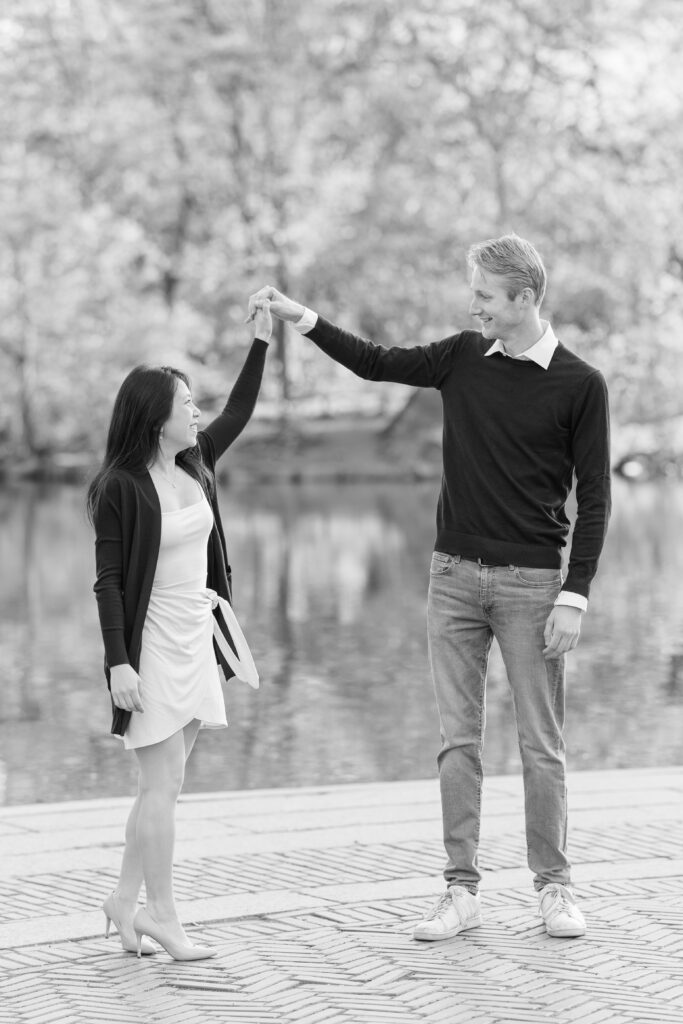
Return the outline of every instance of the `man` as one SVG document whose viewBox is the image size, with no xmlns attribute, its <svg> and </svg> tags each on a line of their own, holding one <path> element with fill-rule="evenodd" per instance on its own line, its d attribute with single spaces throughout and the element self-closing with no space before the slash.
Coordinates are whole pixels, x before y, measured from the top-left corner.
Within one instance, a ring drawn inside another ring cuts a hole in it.
<svg viewBox="0 0 683 1024">
<path fill-rule="evenodd" d="M 512 691 L 523 769 L 528 860 L 548 935 L 567 937 L 583 936 L 587 926 L 572 891 L 567 846 L 564 723 L 565 654 L 576 646 L 611 509 L 607 387 L 601 374 L 558 342 L 550 325 L 539 317 L 547 273 L 534 246 L 514 234 L 476 244 L 468 251 L 472 297 L 470 312 L 480 320 L 480 331 L 462 331 L 432 345 L 387 349 L 347 333 L 269 286 L 250 297 L 250 314 L 267 299 L 273 313 L 310 337 L 323 351 L 361 377 L 440 389 L 443 406 L 443 474 L 428 598 L 428 628 L 430 663 L 440 718 L 442 745 L 438 758 L 447 863 L 444 873 L 447 889 L 414 932 L 415 939 L 440 940 L 481 924 L 477 856 L 479 843 L 486 666 L 493 636 L 499 643 Z M 564 508 L 576 473 L 577 514 L 566 581 L 561 574 L 561 551 L 570 528 Z"/>
</svg>

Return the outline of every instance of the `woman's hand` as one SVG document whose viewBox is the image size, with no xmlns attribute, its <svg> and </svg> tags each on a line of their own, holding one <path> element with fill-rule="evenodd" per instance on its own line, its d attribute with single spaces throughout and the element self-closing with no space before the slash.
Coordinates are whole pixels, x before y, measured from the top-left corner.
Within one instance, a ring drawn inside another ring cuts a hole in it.
<svg viewBox="0 0 683 1024">
<path fill-rule="evenodd" d="M 270 311 L 270 301 L 266 299 L 262 299 L 255 305 L 254 316 L 252 322 L 254 328 L 252 336 L 269 342 L 272 332 L 272 319 Z"/>
<path fill-rule="evenodd" d="M 125 710 L 143 713 L 144 709 L 141 701 L 139 676 L 130 664 L 121 664 L 110 669 L 110 689 L 112 700 L 117 707 Z"/>
<path fill-rule="evenodd" d="M 283 320 L 294 323 L 301 318 L 305 310 L 303 305 L 291 299 L 271 286 L 265 286 L 257 292 L 250 296 L 248 304 L 248 316 L 247 321 L 251 320 L 255 314 L 257 307 L 264 301 L 271 302 L 273 315 Z"/>
</svg>

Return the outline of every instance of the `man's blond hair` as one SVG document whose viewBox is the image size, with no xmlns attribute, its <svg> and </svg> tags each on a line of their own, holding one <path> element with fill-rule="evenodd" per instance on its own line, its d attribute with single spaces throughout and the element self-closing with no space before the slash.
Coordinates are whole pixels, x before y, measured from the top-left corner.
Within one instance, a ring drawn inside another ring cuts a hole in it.
<svg viewBox="0 0 683 1024">
<path fill-rule="evenodd" d="M 530 288 L 534 292 L 536 306 L 540 306 L 546 291 L 547 276 L 543 262 L 537 250 L 528 241 L 513 233 L 498 238 L 490 239 L 472 245 L 467 254 L 467 261 L 470 267 L 479 267 L 483 272 L 505 277 L 508 282 L 508 298 L 512 301 L 524 288 Z"/>
</svg>

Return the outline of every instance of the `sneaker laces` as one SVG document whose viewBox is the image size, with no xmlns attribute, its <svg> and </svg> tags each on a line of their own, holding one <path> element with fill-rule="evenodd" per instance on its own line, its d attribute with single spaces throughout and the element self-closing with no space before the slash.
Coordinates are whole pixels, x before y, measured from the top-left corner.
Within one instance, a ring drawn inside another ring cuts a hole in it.
<svg viewBox="0 0 683 1024">
<path fill-rule="evenodd" d="M 577 902 L 566 887 L 558 883 L 558 884 L 547 887 L 547 890 L 542 893 L 539 903 L 539 911 L 544 907 L 547 898 L 550 898 L 545 913 L 549 916 L 558 913 L 567 913 L 571 914 Z"/>
<path fill-rule="evenodd" d="M 468 917 L 467 912 L 463 906 L 463 901 L 467 891 L 451 885 L 442 895 L 432 909 L 426 920 L 433 920 L 437 918 L 452 906 L 454 906 L 462 922 Z"/>
<path fill-rule="evenodd" d="M 439 899 L 427 916 L 426 920 L 433 920 L 439 917 L 444 911 L 448 909 L 452 901 L 452 895 L 449 889 L 445 891 Z"/>
</svg>

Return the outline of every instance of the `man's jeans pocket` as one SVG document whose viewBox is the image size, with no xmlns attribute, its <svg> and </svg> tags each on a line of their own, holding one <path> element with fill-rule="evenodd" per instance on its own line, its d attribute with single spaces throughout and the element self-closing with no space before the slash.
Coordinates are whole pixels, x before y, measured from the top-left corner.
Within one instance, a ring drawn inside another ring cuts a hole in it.
<svg viewBox="0 0 683 1024">
<path fill-rule="evenodd" d="M 430 573 L 431 576 L 439 576 L 445 574 L 455 564 L 460 560 L 459 556 L 455 556 L 439 551 L 434 551 L 431 558 Z"/>
<path fill-rule="evenodd" d="M 514 573 L 516 580 L 524 586 L 533 587 L 548 587 L 561 585 L 563 581 L 561 569 L 536 568 L 515 566 Z"/>
</svg>

